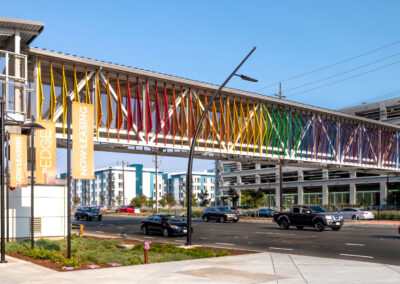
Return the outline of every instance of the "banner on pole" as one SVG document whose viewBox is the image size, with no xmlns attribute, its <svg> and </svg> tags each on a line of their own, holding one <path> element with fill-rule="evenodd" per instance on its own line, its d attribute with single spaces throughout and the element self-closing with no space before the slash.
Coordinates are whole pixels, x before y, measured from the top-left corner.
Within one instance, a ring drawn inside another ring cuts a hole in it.
<svg viewBox="0 0 400 284">
<path fill-rule="evenodd" d="M 10 134 L 10 187 L 27 187 L 27 136 L 18 134 Z"/>
<path fill-rule="evenodd" d="M 36 162 L 36 172 L 35 170 L 36 181 L 34 181 L 38 184 L 56 184 L 56 144 L 55 127 L 55 123 L 50 121 L 37 121 L 38 124 L 42 125 L 46 129 L 39 129 L 35 131 Z"/>
<path fill-rule="evenodd" d="M 94 106 L 86 103 L 72 102 L 72 153 L 73 157 L 72 172 L 72 179 L 94 179 L 94 146 L 93 142 L 94 130 Z"/>
</svg>

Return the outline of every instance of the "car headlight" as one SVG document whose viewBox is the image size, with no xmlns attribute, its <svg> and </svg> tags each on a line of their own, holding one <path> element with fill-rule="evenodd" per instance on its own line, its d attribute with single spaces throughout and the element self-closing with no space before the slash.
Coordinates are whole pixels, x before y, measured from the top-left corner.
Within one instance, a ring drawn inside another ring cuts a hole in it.
<svg viewBox="0 0 400 284">
<path fill-rule="evenodd" d="M 340 215 L 339 218 L 340 220 L 343 219 L 343 216 Z"/>
<path fill-rule="evenodd" d="M 328 215 L 326 216 L 325 217 L 326 220 L 331 220 L 332 218 L 332 216 Z"/>
<path fill-rule="evenodd" d="M 179 229 L 179 227 L 175 225 L 170 225 L 170 228 L 175 229 Z"/>
</svg>

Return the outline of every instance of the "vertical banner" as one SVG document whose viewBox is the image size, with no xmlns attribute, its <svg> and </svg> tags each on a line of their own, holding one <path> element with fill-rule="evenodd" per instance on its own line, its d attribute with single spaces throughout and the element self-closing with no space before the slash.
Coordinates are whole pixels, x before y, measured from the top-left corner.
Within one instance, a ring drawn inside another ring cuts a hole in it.
<svg viewBox="0 0 400 284">
<path fill-rule="evenodd" d="M 94 132 L 94 105 L 76 102 L 72 102 L 72 154 L 73 158 L 72 169 L 72 179 L 94 179 L 94 154 L 93 156 L 94 146 L 93 140 Z"/>
<path fill-rule="evenodd" d="M 27 136 L 18 134 L 10 134 L 10 187 L 27 187 Z"/>
<path fill-rule="evenodd" d="M 46 129 L 39 129 L 35 131 L 36 163 L 36 172 L 35 170 L 36 181 L 34 181 L 38 184 L 56 184 L 56 144 L 55 127 L 55 123 L 50 121 L 36 121 Z"/>
</svg>

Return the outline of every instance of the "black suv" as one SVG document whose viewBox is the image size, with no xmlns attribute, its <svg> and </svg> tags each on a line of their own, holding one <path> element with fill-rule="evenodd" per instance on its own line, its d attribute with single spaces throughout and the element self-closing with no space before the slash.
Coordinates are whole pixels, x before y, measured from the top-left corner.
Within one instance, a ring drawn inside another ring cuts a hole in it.
<svg viewBox="0 0 400 284">
<path fill-rule="evenodd" d="M 211 219 L 215 219 L 220 222 L 224 222 L 229 221 L 238 222 L 239 220 L 239 215 L 238 211 L 230 207 L 208 207 L 204 209 L 202 216 L 203 222 L 207 222 Z"/>
<path fill-rule="evenodd" d="M 81 220 L 81 219 L 86 221 L 95 220 L 101 221 L 102 219 L 102 215 L 98 207 L 92 206 L 89 206 L 85 207 L 78 207 L 75 212 L 75 218 L 77 221 Z"/>
</svg>

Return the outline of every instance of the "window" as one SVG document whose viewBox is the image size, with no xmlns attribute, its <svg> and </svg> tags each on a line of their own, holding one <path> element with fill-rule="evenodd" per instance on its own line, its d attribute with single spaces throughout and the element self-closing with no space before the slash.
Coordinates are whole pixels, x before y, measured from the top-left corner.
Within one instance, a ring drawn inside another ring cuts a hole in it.
<svg viewBox="0 0 400 284">
<path fill-rule="evenodd" d="M 119 176 L 119 179 L 123 179 L 123 176 L 121 172 L 118 176 Z"/>
<path fill-rule="evenodd" d="M 300 213 L 300 208 L 298 207 L 294 207 L 292 211 L 293 213 L 298 214 Z"/>
<path fill-rule="evenodd" d="M 123 182 L 119 182 L 119 186 L 117 187 L 122 188 L 123 188 Z"/>
<path fill-rule="evenodd" d="M 161 183 L 160 185 L 159 183 L 159 189 L 163 188 L 162 187 Z"/>
</svg>

